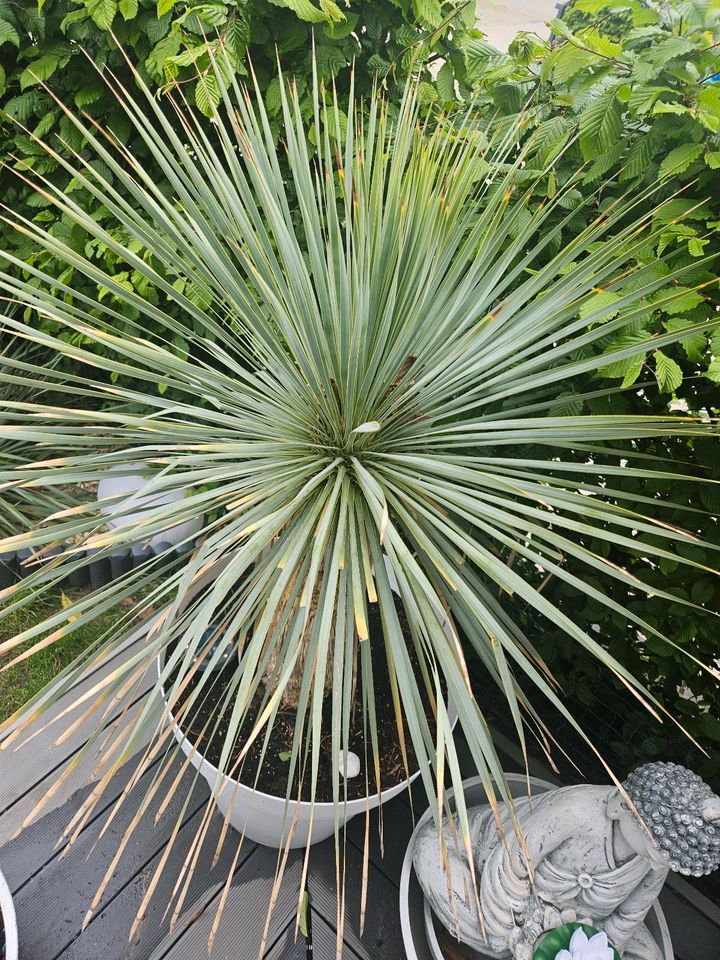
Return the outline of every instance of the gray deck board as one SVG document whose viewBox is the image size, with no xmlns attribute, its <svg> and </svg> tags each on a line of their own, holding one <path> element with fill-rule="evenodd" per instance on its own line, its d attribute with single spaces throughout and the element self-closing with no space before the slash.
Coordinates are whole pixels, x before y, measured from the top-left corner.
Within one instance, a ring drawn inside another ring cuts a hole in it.
<svg viewBox="0 0 720 960">
<path fill-rule="evenodd" d="M 404 854 L 414 828 L 412 811 L 402 795 L 398 799 L 370 812 L 368 839 L 369 846 L 368 853 L 369 862 L 379 873 L 394 885 L 398 885 Z M 348 824 L 347 833 L 348 839 L 355 849 L 362 854 L 365 843 L 365 816 L 358 816 Z M 380 820 L 382 816 L 383 842 L 381 847 L 380 832 Z"/>
<path fill-rule="evenodd" d="M 92 960 L 102 957 L 130 960 L 146 960 L 170 932 L 170 917 L 164 914 L 177 878 L 179 864 L 184 860 L 201 819 L 201 812 L 196 812 L 186 821 L 168 866 L 161 878 L 135 936 L 129 942 L 129 932 L 160 858 L 159 850 L 122 884 L 99 911 L 85 930 L 77 934 L 58 956 L 58 960 Z M 229 844 L 224 846 L 216 866 L 212 866 L 212 857 L 221 826 L 221 817 L 214 816 L 207 844 L 203 846 L 188 892 L 187 901 L 191 906 L 180 918 L 172 936 L 181 936 L 187 925 L 191 925 L 209 902 L 214 902 L 232 864 L 235 849 Z M 255 844 L 246 843 L 239 864 L 243 864 L 255 851 Z M 145 840 L 143 846 L 153 846 Z"/>
<path fill-rule="evenodd" d="M 131 793 L 105 835 L 98 838 L 106 818 L 100 818 L 85 830 L 63 858 L 56 857 L 46 865 L 14 897 L 18 921 L 26 930 L 24 941 L 29 955 L 40 959 L 47 948 L 44 924 L 32 924 L 32 918 L 38 914 L 55 932 L 52 944 L 53 953 L 46 960 L 61 954 L 80 930 L 88 907 L 112 861 L 121 839 L 136 811 L 153 774 L 150 770 L 143 778 L 137 789 Z M 187 811 L 182 809 L 182 794 L 178 793 L 156 826 L 153 821 L 159 802 L 157 798 L 146 815 L 140 820 L 138 828 L 123 852 L 104 895 L 100 909 L 121 891 L 162 850 L 179 816 L 188 824 L 206 800 L 206 791 L 193 791 L 192 777 L 188 776 L 184 785 L 189 797 Z M 77 805 L 71 804 L 70 814 Z"/>
<path fill-rule="evenodd" d="M 77 764 L 72 771 L 72 775 L 65 779 L 44 808 L 35 816 L 38 819 L 59 808 L 94 780 L 93 773 L 98 763 L 98 755 L 94 747 L 86 748 L 84 742 L 55 766 L 53 752 L 48 750 L 48 764 L 53 764 L 43 778 L 36 781 L 0 814 L 0 843 L 8 841 L 29 826 L 28 819 L 40 800 L 44 798 L 50 786 L 56 787 L 56 781 L 71 763 Z M 26 750 L 9 756 L 0 754 L 0 777 L 4 775 L 6 766 L 22 765 L 33 748 L 30 744 Z M 123 724 L 118 727 L 119 731 L 130 724 L 134 714 L 130 713 L 123 720 Z"/>
<path fill-rule="evenodd" d="M 67 825 L 71 815 L 90 793 L 92 787 L 88 784 L 79 790 L 64 804 L 52 810 L 45 816 L 31 823 L 3 848 L 2 867 L 3 873 L 12 891 L 16 892 L 45 866 L 58 856 L 62 848 L 57 848 L 58 839 Z M 130 760 L 118 773 L 92 817 L 91 822 L 106 816 L 124 788 L 136 767 L 135 762 Z"/>
<path fill-rule="evenodd" d="M 189 960 L 206 956 L 211 960 L 223 960 L 227 957 L 255 960 L 260 954 L 267 917 L 268 907 L 273 889 L 278 853 L 270 848 L 258 846 L 234 874 L 232 886 L 226 900 L 217 936 L 212 951 L 208 953 L 209 936 L 217 913 L 220 890 L 202 912 L 194 911 L 194 922 L 186 925 L 180 935 L 170 934 L 151 955 L 151 960 Z M 302 865 L 302 851 L 291 851 L 270 922 L 266 939 L 266 953 L 295 917 L 298 902 Z"/>
<path fill-rule="evenodd" d="M 306 943 L 302 936 L 295 938 L 295 921 L 293 917 L 266 956 L 263 960 L 307 960 L 307 948 Z M 336 960 L 336 934 L 334 930 L 317 911 L 312 910 L 312 924 L 313 960 Z M 347 945 L 343 956 L 348 960 L 357 960 L 357 956 Z"/>
<path fill-rule="evenodd" d="M 398 886 L 387 878 L 374 867 L 370 868 L 368 880 L 368 901 L 363 932 L 360 936 L 360 923 L 362 884 L 362 855 L 353 847 L 348 847 L 346 857 L 345 884 L 345 918 L 344 941 L 362 960 L 396 960 L 404 955 L 399 920 Z M 313 862 L 308 884 L 312 897 L 313 906 L 334 925 L 336 916 L 337 890 L 335 879 L 335 855 L 334 844 L 330 841 L 320 845 L 313 852 Z"/>
<path fill-rule="evenodd" d="M 0 841 L 13 835 L 40 799 L 65 768 L 85 747 L 102 714 L 88 717 L 61 743 L 56 743 L 64 729 L 79 718 L 88 707 L 87 703 L 76 706 L 79 697 L 124 660 L 141 648 L 146 630 L 140 630 L 115 654 L 99 665 L 75 687 L 64 694 L 30 727 L 0 753 L 0 822 L 2 826 Z M 62 805 L 76 790 L 88 783 L 97 761 L 97 754 L 88 748 L 80 761 L 80 765 L 56 793 L 43 813 Z M 138 688 L 136 698 L 139 707 L 151 681 L 148 676 Z M 118 711 L 111 711 L 107 723 L 112 723 L 118 716 Z M 56 722 L 51 722 L 69 707 L 71 711 Z"/>
</svg>

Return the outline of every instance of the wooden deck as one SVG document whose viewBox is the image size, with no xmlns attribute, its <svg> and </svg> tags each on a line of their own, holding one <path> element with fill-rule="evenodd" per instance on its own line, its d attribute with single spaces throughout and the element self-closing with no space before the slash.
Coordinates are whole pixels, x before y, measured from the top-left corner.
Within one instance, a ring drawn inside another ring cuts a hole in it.
<svg viewBox="0 0 720 960">
<path fill-rule="evenodd" d="M 88 793 L 94 759 L 87 757 L 54 795 L 38 821 L 23 825 L 34 804 L 56 785 L 61 772 L 77 756 L 88 736 L 88 728 L 81 725 L 67 741 L 56 747 L 57 730 L 46 730 L 19 748 L 0 751 L 0 866 L 15 897 L 22 960 L 200 960 L 208 955 L 207 945 L 222 887 L 236 852 L 236 843 L 226 842 L 217 865 L 211 863 L 222 819 L 215 815 L 186 899 L 187 906 L 171 933 L 165 906 L 179 867 L 196 833 L 208 795 L 207 787 L 187 772 L 187 790 L 178 790 L 167 811 L 154 823 L 159 797 L 146 813 L 119 862 L 96 913 L 83 930 L 83 917 L 116 851 L 118 840 L 144 792 L 135 790 L 105 836 L 98 838 L 114 800 L 119 796 L 133 767 L 132 762 L 117 776 L 102 803 L 71 848 L 56 847 L 58 837 Z M 343 956 L 351 960 L 404 960 L 398 913 L 398 892 L 401 863 L 414 823 L 408 794 L 383 806 L 385 850 L 381 857 L 377 812 L 372 813 L 368 895 L 365 929 L 361 938 L 359 926 L 364 829 L 362 816 L 349 825 L 346 867 L 346 913 Z M 233 882 L 211 956 L 215 960 L 254 960 L 258 956 L 275 874 L 277 851 L 246 842 L 235 864 Z M 709 903 L 703 913 L 687 884 L 669 888 L 662 898 L 672 932 L 683 946 L 677 953 L 679 960 L 701 960 L 720 955 L 720 909 Z M 334 960 L 336 940 L 336 895 L 334 840 L 313 847 L 309 870 L 314 960 Z M 306 960 L 306 941 L 295 938 L 295 915 L 302 868 L 302 850 L 290 856 L 262 956 L 268 960 Z M 177 817 L 182 810 L 183 828 L 146 915 L 132 941 L 128 941 L 128 932 Z M 77 700 L 77 689 L 68 692 L 52 710 L 57 711 Z M 508 770 L 518 766 L 511 743 L 505 749 Z M 189 791 L 190 800 L 183 812 L 181 804 Z"/>
<path fill-rule="evenodd" d="M 82 724 L 67 741 L 55 747 L 59 730 L 52 727 L 20 746 L 0 752 L 0 866 L 14 895 L 23 960 L 196 960 L 208 956 L 207 943 L 223 884 L 238 847 L 232 841 L 225 844 L 219 861 L 213 868 L 212 857 L 223 819 L 215 813 L 186 901 L 187 907 L 172 932 L 164 908 L 203 812 L 210 791 L 187 770 L 185 791 L 181 788 L 156 824 L 154 815 L 163 798 L 159 796 L 142 818 L 91 921 L 82 929 L 84 915 L 113 857 L 119 839 L 143 796 L 141 786 L 131 794 L 109 832 L 98 841 L 105 819 L 135 766 L 131 760 L 117 777 L 77 840 L 68 848 L 56 847 L 58 837 L 88 794 L 94 759 L 87 755 L 53 797 L 36 822 L 24 824 L 29 813 L 83 748 L 91 728 Z M 367 918 L 361 939 L 359 925 L 364 831 L 363 817 L 349 826 L 345 884 L 347 909 L 343 955 L 355 960 L 396 960 L 403 955 L 398 919 L 398 886 L 402 857 L 413 826 L 408 797 L 401 797 L 384 807 L 386 850 L 382 858 L 377 837 L 377 812 L 373 813 L 373 841 L 370 851 Z M 220 960 L 253 960 L 258 956 L 275 875 L 277 852 L 247 841 L 235 865 L 233 881 L 211 957 Z M 336 901 L 334 840 L 314 846 L 309 873 L 314 960 L 334 960 L 336 940 Z M 303 850 L 290 856 L 263 953 L 270 960 L 306 960 L 306 944 L 301 935 L 296 942 L 295 923 Z M 130 927 L 188 792 L 181 834 L 136 937 L 128 941 Z M 55 704 L 42 723 L 77 699 L 77 687 Z M 80 707 L 61 721 L 67 726 L 81 711 Z M 125 656 L 142 638 L 138 638 L 117 656 Z M 93 683 L 110 662 L 82 685 Z"/>
</svg>

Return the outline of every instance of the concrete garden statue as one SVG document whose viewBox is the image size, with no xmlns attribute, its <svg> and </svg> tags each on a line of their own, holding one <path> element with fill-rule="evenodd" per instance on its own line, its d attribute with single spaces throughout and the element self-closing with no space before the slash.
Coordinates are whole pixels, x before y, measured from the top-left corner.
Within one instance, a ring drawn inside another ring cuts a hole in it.
<svg viewBox="0 0 720 960">
<path fill-rule="evenodd" d="M 711 872 L 720 865 L 720 798 L 692 771 L 671 763 L 648 763 L 635 770 L 623 784 L 624 793 L 612 786 L 578 785 L 553 790 L 532 799 L 521 798 L 514 802 L 523 840 L 513 828 L 506 805 L 497 808 L 502 831 L 489 804 L 467 811 L 480 912 L 473 894 L 473 878 L 455 824 L 446 824 L 443 831 L 449 874 L 446 878 L 435 823 L 429 822 L 416 839 L 414 867 L 426 898 L 445 927 L 482 955 L 531 960 L 535 943 L 545 931 L 576 920 L 601 930 L 626 960 L 660 960 L 661 953 L 643 923 L 670 870 L 697 877 Z"/>
</svg>

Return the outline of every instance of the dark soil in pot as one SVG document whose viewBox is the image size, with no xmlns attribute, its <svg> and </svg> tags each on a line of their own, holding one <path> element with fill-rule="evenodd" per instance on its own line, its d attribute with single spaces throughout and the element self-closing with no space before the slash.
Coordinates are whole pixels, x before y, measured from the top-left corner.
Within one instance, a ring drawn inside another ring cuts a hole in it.
<svg viewBox="0 0 720 960">
<path fill-rule="evenodd" d="M 369 639 L 365 642 L 372 645 L 376 720 L 382 789 L 387 790 L 403 782 L 418 769 L 418 762 L 406 726 L 405 731 L 407 769 L 403 761 L 384 648 L 384 641 L 378 605 L 372 603 L 368 608 Z M 265 732 L 255 739 L 240 769 L 232 775 L 246 785 L 264 793 L 284 797 L 287 791 L 290 765 L 289 757 L 295 731 L 296 714 L 294 708 L 277 714 L 264 755 Z M 234 669 L 231 665 L 218 672 L 216 682 L 202 691 L 202 705 L 193 707 L 193 715 L 179 724 L 185 735 L 211 764 L 218 767 L 230 717 L 222 717 L 218 725 L 216 718 Z M 371 736 L 363 728 L 363 712 L 359 705 L 350 720 L 349 750 L 360 758 L 361 768 L 359 775 L 347 781 L 347 800 L 353 800 L 377 793 Z M 332 707 L 329 696 L 324 704 L 323 727 L 315 802 L 332 802 Z M 236 742 L 231 767 L 249 737 L 262 704 L 262 697 L 258 694 L 241 727 Z M 416 676 L 421 675 L 403 606 L 396 599 L 396 607 Z M 301 799 L 310 800 L 309 759 L 308 772 L 303 779 Z M 186 688 L 188 696 L 196 686 L 200 675 L 196 673 Z M 427 697 L 426 714 L 433 730 L 433 713 Z M 297 799 L 297 771 L 291 795 Z M 361 681 L 358 677 L 358 696 L 361 696 Z M 340 795 L 343 799 L 343 781 L 341 776 Z"/>
</svg>

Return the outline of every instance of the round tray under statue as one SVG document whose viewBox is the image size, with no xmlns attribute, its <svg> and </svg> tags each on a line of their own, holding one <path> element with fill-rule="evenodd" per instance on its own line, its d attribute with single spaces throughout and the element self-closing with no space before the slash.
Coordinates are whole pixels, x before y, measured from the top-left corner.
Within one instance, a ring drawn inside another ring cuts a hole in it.
<svg viewBox="0 0 720 960">
<path fill-rule="evenodd" d="M 424 896 L 413 867 L 413 852 L 417 834 L 433 815 L 429 808 L 417 824 L 406 850 L 402 869 L 400 889 L 400 909 L 403 940 L 408 960 L 486 960 L 490 957 L 508 957 L 510 954 L 481 953 L 459 942 L 439 923 Z M 675 960 L 667 924 L 659 904 L 655 904 L 646 918 L 646 926 L 660 948 L 664 960 Z M 487 797 L 480 777 L 464 780 L 464 792 L 467 805 L 472 806 L 487 803 Z M 520 774 L 505 774 L 511 796 L 519 798 L 527 795 L 527 778 Z M 535 778 L 530 778 L 530 786 L 534 796 L 555 788 L 554 784 Z M 448 789 L 447 796 L 451 800 L 453 791 Z"/>
</svg>

